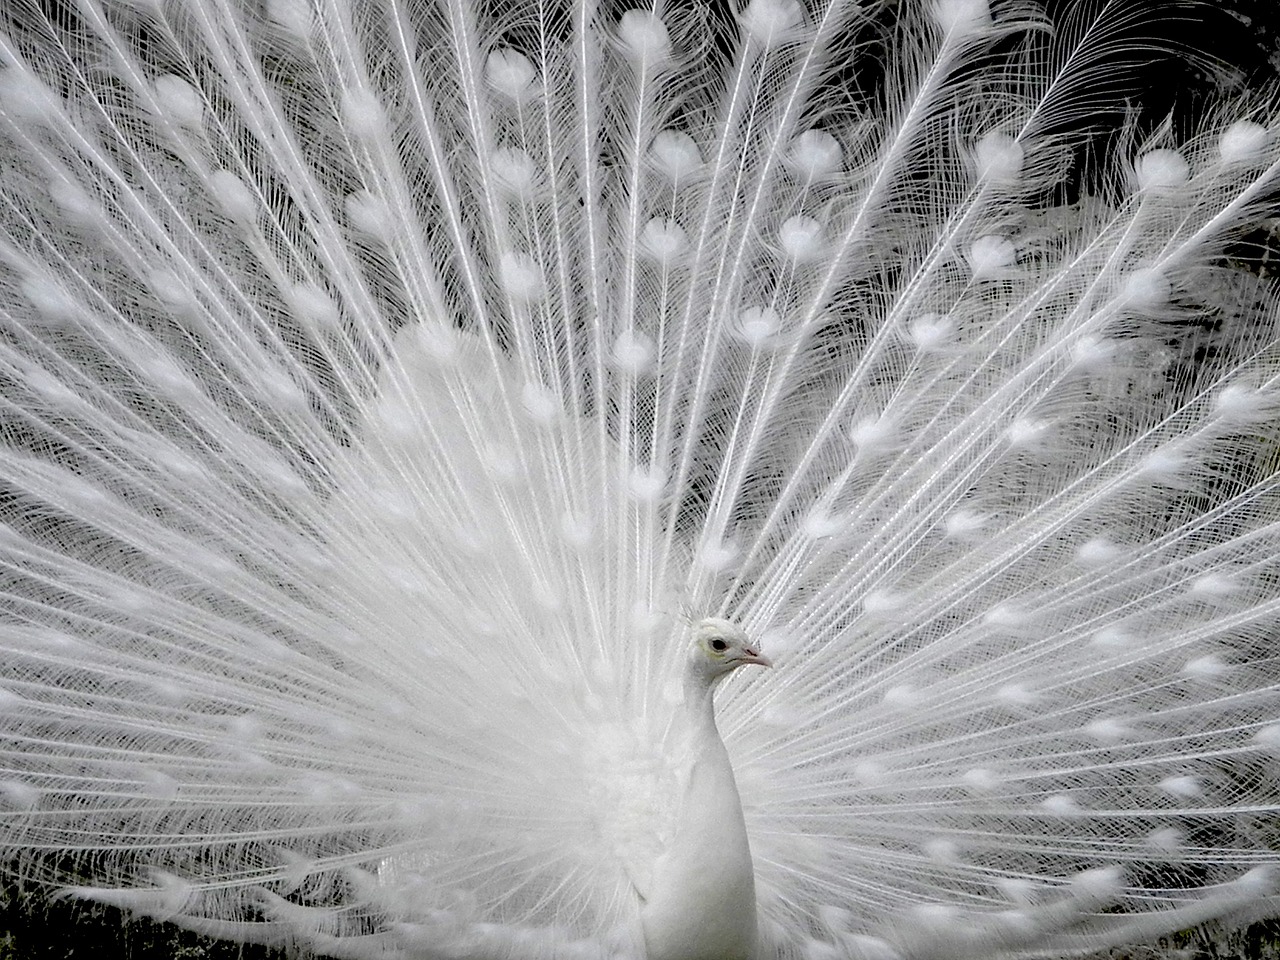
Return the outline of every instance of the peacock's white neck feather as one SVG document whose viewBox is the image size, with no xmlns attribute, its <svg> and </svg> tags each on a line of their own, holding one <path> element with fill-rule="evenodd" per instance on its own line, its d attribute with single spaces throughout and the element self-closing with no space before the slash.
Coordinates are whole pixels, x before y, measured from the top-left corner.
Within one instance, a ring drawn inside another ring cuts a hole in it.
<svg viewBox="0 0 1280 960">
<path fill-rule="evenodd" d="M 653 866 L 651 883 L 640 891 L 642 924 L 648 960 L 748 960 L 754 955 L 757 935 L 755 889 L 751 854 L 738 790 L 729 756 L 715 723 L 713 695 L 717 682 L 739 663 L 768 663 L 726 622 L 707 619 L 700 624 L 684 675 L 683 694 L 672 730 L 670 756 L 678 773 L 679 789 L 674 835 Z M 722 670 L 708 663 L 708 642 L 745 648 L 745 657 Z"/>
</svg>

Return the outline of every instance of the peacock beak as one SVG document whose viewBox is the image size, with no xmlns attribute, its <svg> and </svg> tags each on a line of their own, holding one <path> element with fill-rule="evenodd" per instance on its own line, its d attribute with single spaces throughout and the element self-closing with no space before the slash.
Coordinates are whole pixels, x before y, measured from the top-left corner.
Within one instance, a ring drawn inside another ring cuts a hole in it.
<svg viewBox="0 0 1280 960">
<path fill-rule="evenodd" d="M 754 664 L 769 667 L 773 666 L 772 661 L 756 649 L 751 647 L 744 647 L 742 653 L 740 660 L 740 664 Z"/>
</svg>

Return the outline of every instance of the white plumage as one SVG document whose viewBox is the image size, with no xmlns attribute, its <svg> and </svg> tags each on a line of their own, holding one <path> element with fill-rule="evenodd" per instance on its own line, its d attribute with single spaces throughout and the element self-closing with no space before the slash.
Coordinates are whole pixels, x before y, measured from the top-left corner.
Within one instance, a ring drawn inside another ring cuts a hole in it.
<svg viewBox="0 0 1280 960">
<path fill-rule="evenodd" d="M 339 957 L 982 958 L 1102 948 L 1213 917 L 1277 912 L 1279 697 L 1278 346 L 1273 287 L 1233 265 L 1232 253 L 1277 194 L 1280 142 L 1270 102 L 1222 104 L 1191 137 L 1127 126 L 1107 146 L 1089 122 L 1116 96 L 1135 17 L 1104 4 L 1095 19 L 1053 32 L 1032 4 L 954 0 L 894 5 L 752 0 L 734 14 L 698 5 L 377 0 L 86 0 L 64 7 L 19 0 L 0 21 L 0 846 L 28 875 L 218 936 L 292 944 Z M 717 640 L 739 661 L 777 660 L 718 684 Z"/>
<path fill-rule="evenodd" d="M 750 960 L 756 953 L 757 925 L 754 880 L 749 843 L 731 763 L 715 724 L 712 697 L 714 686 L 731 671 L 746 664 L 772 665 L 731 622 L 712 618 L 698 623 L 683 680 L 683 698 L 672 722 L 673 737 L 662 752 L 678 778 L 678 799 L 670 812 L 675 831 L 648 869 L 642 862 L 632 880 L 641 899 L 640 915 L 647 960 Z"/>
</svg>

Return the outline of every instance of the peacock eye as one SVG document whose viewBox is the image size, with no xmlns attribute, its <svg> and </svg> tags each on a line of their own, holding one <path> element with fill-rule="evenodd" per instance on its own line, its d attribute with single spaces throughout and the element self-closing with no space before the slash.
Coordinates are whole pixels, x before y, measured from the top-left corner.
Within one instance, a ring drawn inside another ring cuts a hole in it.
<svg viewBox="0 0 1280 960">
<path fill-rule="evenodd" d="M 714 651 L 724 651 L 728 645 L 726 641 L 719 638 L 711 640 L 711 646 Z"/>
</svg>

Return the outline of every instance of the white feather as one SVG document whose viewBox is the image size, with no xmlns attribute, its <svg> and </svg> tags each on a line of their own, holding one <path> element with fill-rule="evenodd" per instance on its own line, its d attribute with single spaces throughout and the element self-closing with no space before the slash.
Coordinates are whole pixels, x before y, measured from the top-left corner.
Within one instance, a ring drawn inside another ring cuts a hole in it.
<svg viewBox="0 0 1280 960">
<path fill-rule="evenodd" d="M 1231 266 L 1232 245 L 1261 219 L 1280 179 L 1280 139 L 1269 103 L 1223 104 L 1192 137 L 1121 135 L 1117 159 L 1068 207 L 1060 186 L 1093 139 L 1136 14 L 1112 11 L 1055 35 L 1031 4 L 954 0 L 899 5 L 752 0 L 733 19 L 701 5 L 475 4 L 461 0 L 120 0 L 59 11 L 22 0 L 0 24 L 0 843 L 30 876 L 209 933 L 357 957 L 615 957 L 781 957 L 975 957 L 1099 948 L 1237 911 L 1276 912 L 1277 614 L 1277 336 L 1274 289 Z M 689 618 L 724 618 L 777 654 L 778 668 L 725 683 L 716 722 L 683 706 Z M 701 884 L 707 866 L 728 878 L 723 897 Z"/>
</svg>

